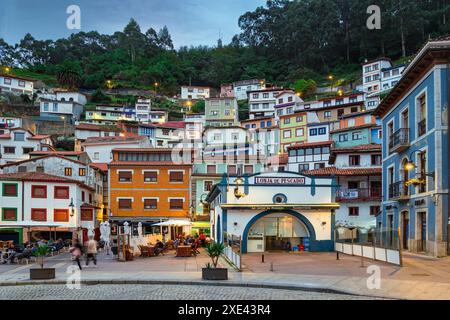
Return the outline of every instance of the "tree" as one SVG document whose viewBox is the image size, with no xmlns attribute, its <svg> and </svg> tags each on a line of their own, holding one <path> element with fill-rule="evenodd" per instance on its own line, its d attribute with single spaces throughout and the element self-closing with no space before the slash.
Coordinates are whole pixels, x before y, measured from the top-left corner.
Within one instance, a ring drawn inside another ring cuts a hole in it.
<svg viewBox="0 0 450 320">
<path fill-rule="evenodd" d="M 303 79 L 297 80 L 294 85 L 294 87 L 295 91 L 301 95 L 301 97 L 306 98 L 313 96 L 316 92 L 317 87 L 317 83 L 314 80 L 310 79 L 308 80 Z"/>
<path fill-rule="evenodd" d="M 67 60 L 58 66 L 56 76 L 58 83 L 63 87 L 69 89 L 76 89 L 80 83 L 81 75 L 81 68 L 78 62 L 74 61 L 67 61 Z"/>
<path fill-rule="evenodd" d="M 173 45 L 171 37 L 167 27 L 168 26 L 164 26 L 163 28 L 159 30 L 157 37 L 159 46 L 161 49 L 168 50 L 173 50 Z"/>
<path fill-rule="evenodd" d="M 203 100 L 199 100 L 201 101 L 198 101 L 192 106 L 191 111 L 194 113 L 204 113 L 205 111 L 205 101 Z"/>
<path fill-rule="evenodd" d="M 101 89 L 97 89 L 93 94 L 91 98 L 91 101 L 97 103 L 109 103 L 111 102 L 111 98 L 109 96 L 105 95 Z"/>
</svg>

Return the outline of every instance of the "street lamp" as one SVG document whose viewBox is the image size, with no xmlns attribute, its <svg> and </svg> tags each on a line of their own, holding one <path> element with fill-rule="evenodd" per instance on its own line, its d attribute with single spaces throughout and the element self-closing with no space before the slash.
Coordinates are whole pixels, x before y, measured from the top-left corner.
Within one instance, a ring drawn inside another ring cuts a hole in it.
<svg viewBox="0 0 450 320">
<path fill-rule="evenodd" d="M 69 205 L 70 209 L 70 216 L 73 217 L 75 213 L 75 206 L 73 202 L 73 198 L 71 198 L 71 201 Z"/>
<path fill-rule="evenodd" d="M 159 85 L 159 83 L 158 82 L 154 82 L 155 94 L 157 94 L 157 88 Z"/>
<path fill-rule="evenodd" d="M 12 69 L 8 67 L 4 67 L 4 71 L 5 73 L 9 73 L 11 70 Z"/>
<path fill-rule="evenodd" d="M 244 182 L 242 178 L 243 177 L 238 176 L 235 180 L 236 187 L 234 189 L 234 194 L 235 196 L 238 200 L 246 196 L 245 192 L 241 192 L 239 189 L 239 186 L 243 184 Z"/>
<path fill-rule="evenodd" d="M 333 75 L 330 74 L 330 76 L 329 74 L 327 78 L 330 82 L 330 90 L 333 91 L 333 79 L 334 79 Z"/>
<path fill-rule="evenodd" d="M 405 163 L 404 169 L 407 171 L 411 171 L 416 169 L 417 168 L 415 164 L 412 160 L 412 157 L 414 153 L 419 153 L 421 156 L 425 154 L 425 152 L 418 150 L 412 151 L 409 157 L 410 160 Z M 426 169 L 424 168 L 422 168 L 422 176 L 425 176 L 430 177 L 434 179 L 435 177 L 435 172 L 426 173 L 424 170 Z"/>
</svg>

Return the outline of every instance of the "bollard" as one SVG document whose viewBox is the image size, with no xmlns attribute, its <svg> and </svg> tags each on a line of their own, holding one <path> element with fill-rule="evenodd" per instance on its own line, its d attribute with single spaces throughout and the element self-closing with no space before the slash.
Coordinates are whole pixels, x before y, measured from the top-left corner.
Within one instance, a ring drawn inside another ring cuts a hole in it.
<svg viewBox="0 0 450 320">
<path fill-rule="evenodd" d="M 261 263 L 265 263 L 264 258 L 264 254 L 262 254 L 261 259 Z"/>
<path fill-rule="evenodd" d="M 336 260 L 339 260 L 339 251 L 336 251 Z"/>
<path fill-rule="evenodd" d="M 271 262 L 270 267 L 270 271 L 274 272 L 272 271 L 274 271 L 273 266 L 273 262 Z"/>
</svg>

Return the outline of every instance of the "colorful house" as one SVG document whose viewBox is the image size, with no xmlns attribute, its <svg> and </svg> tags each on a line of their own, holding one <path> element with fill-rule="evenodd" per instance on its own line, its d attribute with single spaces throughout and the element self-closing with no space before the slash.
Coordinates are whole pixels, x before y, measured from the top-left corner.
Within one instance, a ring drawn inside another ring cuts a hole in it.
<svg viewBox="0 0 450 320">
<path fill-rule="evenodd" d="M 297 112 L 299 113 L 290 114 L 279 117 L 280 137 L 280 152 L 284 153 L 287 152 L 287 147 L 294 144 L 306 142 L 307 138 L 307 114 L 304 112 Z"/>
<path fill-rule="evenodd" d="M 406 250 L 439 257 L 449 255 L 449 233 L 450 229 L 448 195 L 449 183 L 449 149 L 448 126 L 449 122 L 450 72 L 449 64 L 450 54 L 450 38 L 430 42 L 424 46 L 405 70 L 400 81 L 374 112 L 382 118 L 383 142 L 383 195 L 382 214 L 377 217 L 378 229 L 384 233 L 383 244 L 389 247 L 400 247 Z"/>
</svg>

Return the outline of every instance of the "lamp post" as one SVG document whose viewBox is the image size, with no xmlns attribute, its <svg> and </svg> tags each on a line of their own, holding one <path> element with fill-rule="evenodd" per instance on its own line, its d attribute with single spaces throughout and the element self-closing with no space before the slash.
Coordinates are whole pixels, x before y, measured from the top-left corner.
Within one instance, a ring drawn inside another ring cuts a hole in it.
<svg viewBox="0 0 450 320">
<path fill-rule="evenodd" d="M 333 79 L 334 79 L 333 75 L 329 74 L 331 75 L 327 75 L 329 76 L 327 77 L 330 82 L 330 90 L 332 93 L 333 87 Z"/>
<path fill-rule="evenodd" d="M 157 82 L 154 83 L 155 95 L 157 95 L 157 89 L 159 85 L 159 83 Z"/>
<path fill-rule="evenodd" d="M 417 167 L 413 161 L 412 160 L 413 154 L 418 153 L 422 156 L 423 154 L 424 156 L 425 152 L 418 150 L 414 150 L 416 151 L 411 152 L 409 158 L 410 160 L 405 163 L 404 169 L 407 171 L 411 171 L 417 168 Z M 425 168 L 421 168 L 421 176 L 424 177 L 422 176 L 430 177 L 434 179 L 435 177 L 435 172 L 431 172 L 429 173 L 425 172 Z"/>
<path fill-rule="evenodd" d="M 235 180 L 236 187 L 234 189 L 234 195 L 238 200 L 246 196 L 245 192 L 241 192 L 239 189 L 240 185 L 243 185 L 244 182 L 241 176 L 238 176 Z"/>
<path fill-rule="evenodd" d="M 73 198 L 71 198 L 71 201 L 69 205 L 70 209 L 70 216 L 73 217 L 75 213 L 75 206 L 73 202 Z"/>
</svg>

